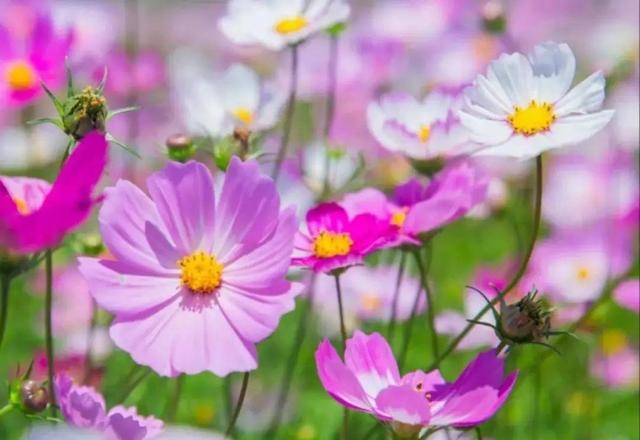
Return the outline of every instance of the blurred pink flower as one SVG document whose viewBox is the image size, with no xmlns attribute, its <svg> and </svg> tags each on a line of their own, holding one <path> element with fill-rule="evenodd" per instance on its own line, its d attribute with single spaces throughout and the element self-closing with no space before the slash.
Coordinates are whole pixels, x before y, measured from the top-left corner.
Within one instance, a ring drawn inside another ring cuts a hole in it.
<svg viewBox="0 0 640 440">
<path fill-rule="evenodd" d="M 144 51 L 136 55 L 133 60 L 128 54 L 120 50 L 114 50 L 108 56 L 105 65 L 96 69 L 93 76 L 95 81 L 100 81 L 104 72 L 104 67 L 108 68 L 108 79 L 105 90 L 110 99 L 115 98 L 126 98 L 136 94 L 143 95 L 153 91 L 162 86 L 166 83 L 166 77 L 164 61 L 159 53 L 151 51 Z"/>
<path fill-rule="evenodd" d="M 172 376 L 210 371 L 220 376 L 239 371 L 250 371 L 257 367 L 256 344 L 273 333 L 281 316 L 293 309 L 296 290 L 286 279 L 297 224 L 293 207 L 280 211 L 280 200 L 272 180 L 261 175 L 256 161 L 242 162 L 235 156 L 229 165 L 217 203 L 214 194 L 214 182 L 208 169 L 199 162 L 171 163 L 147 180 L 150 198 L 128 181 L 120 181 L 108 191 L 99 218 L 103 240 L 116 260 L 80 259 L 80 271 L 88 281 L 91 294 L 99 305 L 116 316 L 109 332 L 115 344 L 129 353 L 137 363 L 149 366 L 161 375 Z"/>
<path fill-rule="evenodd" d="M 400 376 L 395 358 L 386 340 L 379 334 L 366 335 L 357 330 L 353 337 L 348 339 L 343 362 L 328 340 L 324 340 L 318 348 L 315 355 L 318 374 L 325 389 L 337 402 L 349 409 L 370 413 L 383 422 L 393 423 L 391 428 L 397 428 L 399 424 L 410 429 L 415 436 L 424 427 L 433 426 L 473 427 L 487 420 L 495 414 L 510 394 L 517 377 L 517 371 L 504 378 L 504 360 L 497 357 L 494 350 L 481 353 L 468 365 L 455 382 L 447 384 L 437 369 L 428 373 L 419 370 Z"/>
<path fill-rule="evenodd" d="M 55 390 L 57 401 L 64 418 L 70 425 L 81 428 L 87 428 L 92 431 L 104 433 L 106 440 L 128 440 L 132 439 L 147 440 L 155 437 L 163 430 L 163 422 L 152 416 L 144 417 L 137 414 L 137 410 L 133 407 L 129 408 L 119 405 L 112 408 L 107 413 L 104 398 L 91 387 L 75 385 L 69 377 L 63 374 L 55 377 Z"/>
<path fill-rule="evenodd" d="M 635 278 L 624 281 L 617 286 L 613 293 L 613 297 L 616 302 L 623 307 L 624 307 L 637 313 L 640 312 L 640 278 Z"/>
<path fill-rule="evenodd" d="M 630 346 L 625 335 L 620 330 L 612 329 L 608 329 L 603 332 L 600 342 L 601 348 L 591 356 L 591 374 L 611 388 L 619 388 L 637 386 L 639 377 L 640 367 L 639 354 L 636 348 Z"/>
<path fill-rule="evenodd" d="M 65 76 L 64 58 L 68 55 L 72 40 L 72 32 L 68 30 L 62 33 L 56 32 L 51 16 L 45 13 L 41 13 L 36 16 L 34 25 L 29 34 L 23 36 L 12 34 L 9 29 L 0 23 L 0 101 L 5 105 L 25 105 L 31 103 L 43 94 L 41 82 L 45 83 L 50 89 L 55 90 L 63 84 Z"/>
<path fill-rule="evenodd" d="M 107 160 L 107 142 L 102 134 L 95 132 L 84 137 L 75 148 L 52 185 L 38 179 L 7 177 L 0 178 L 0 248 L 4 248 L 20 253 L 37 252 L 59 244 L 65 235 L 84 221 L 90 213 L 93 206 L 97 201 L 92 195 L 94 188 L 101 176 Z"/>
</svg>

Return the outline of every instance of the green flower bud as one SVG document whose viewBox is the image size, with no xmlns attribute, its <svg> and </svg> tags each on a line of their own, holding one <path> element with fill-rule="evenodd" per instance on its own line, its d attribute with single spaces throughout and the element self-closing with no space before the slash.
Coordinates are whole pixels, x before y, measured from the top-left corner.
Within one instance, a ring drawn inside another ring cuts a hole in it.
<svg viewBox="0 0 640 440">
<path fill-rule="evenodd" d="M 105 251 L 105 247 L 100 235 L 96 233 L 86 233 L 88 234 L 83 234 L 78 237 L 77 246 L 77 251 L 82 255 L 96 257 L 100 255 Z"/>
<path fill-rule="evenodd" d="M 100 90 L 88 85 L 79 93 L 74 94 L 67 99 L 62 105 L 62 122 L 65 133 L 71 136 L 76 140 L 80 140 L 87 134 L 92 131 L 96 130 L 102 133 L 106 133 L 106 128 L 105 124 L 108 116 L 108 109 L 106 101 Z"/>
<path fill-rule="evenodd" d="M 485 30 L 489 33 L 498 34 L 505 32 L 506 28 L 506 19 L 504 13 L 504 8 L 499 0 L 489 0 L 482 8 L 483 25 Z"/>
<path fill-rule="evenodd" d="M 193 141 L 189 136 L 181 134 L 176 134 L 169 136 L 165 142 L 169 158 L 175 161 L 183 163 L 192 158 L 196 151 L 196 146 Z"/>
<path fill-rule="evenodd" d="M 11 386 L 10 401 L 12 405 L 21 411 L 30 414 L 35 414 L 45 410 L 49 402 L 49 396 L 47 388 L 44 384 L 30 379 L 17 379 Z"/>
</svg>

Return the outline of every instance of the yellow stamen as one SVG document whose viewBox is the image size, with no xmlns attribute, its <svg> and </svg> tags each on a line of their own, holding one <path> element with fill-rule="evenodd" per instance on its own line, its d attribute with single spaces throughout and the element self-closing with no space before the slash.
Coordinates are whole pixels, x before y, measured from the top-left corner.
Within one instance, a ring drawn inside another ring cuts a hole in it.
<svg viewBox="0 0 640 440">
<path fill-rule="evenodd" d="M 252 112 L 248 109 L 245 107 L 238 107 L 230 112 L 236 118 L 242 122 L 247 125 L 251 124 L 254 118 L 253 112 Z"/>
<path fill-rule="evenodd" d="M 526 108 L 516 106 L 513 113 L 507 119 L 513 128 L 515 132 L 527 136 L 531 136 L 543 132 L 548 131 L 556 118 L 552 104 L 546 103 L 538 103 L 533 99 Z"/>
<path fill-rule="evenodd" d="M 27 215 L 31 212 L 30 211 L 29 207 L 24 199 L 17 197 L 12 197 L 13 201 L 16 207 L 18 212 L 22 215 Z"/>
<path fill-rule="evenodd" d="M 337 233 L 325 231 L 322 231 L 315 239 L 313 243 L 313 252 L 316 257 L 323 258 L 331 258 L 331 257 L 347 255 L 350 251 L 353 244 L 353 241 L 348 233 Z"/>
<path fill-rule="evenodd" d="M 392 215 L 391 220 L 391 224 L 398 227 L 402 227 L 406 219 L 409 208 L 405 207 L 398 211 L 397 211 Z"/>
<path fill-rule="evenodd" d="M 590 278 L 591 273 L 588 267 L 583 266 L 579 268 L 577 272 L 577 276 L 578 280 L 583 281 L 585 281 Z"/>
<path fill-rule="evenodd" d="M 37 81 L 37 76 L 31 64 L 22 60 L 11 62 L 6 72 L 6 79 L 10 89 L 17 91 L 23 91 L 34 87 Z"/>
<path fill-rule="evenodd" d="M 281 34 L 285 35 L 293 33 L 299 31 L 304 28 L 308 25 L 308 20 L 304 17 L 299 15 L 285 18 L 277 22 L 275 26 L 275 31 Z"/>
<path fill-rule="evenodd" d="M 193 293 L 206 294 L 211 293 L 220 286 L 223 268 L 222 264 L 218 262 L 214 256 L 201 251 L 198 251 L 179 260 L 177 264 L 181 271 L 181 280 L 183 285 L 190 289 Z"/>
<path fill-rule="evenodd" d="M 366 294 L 361 297 L 361 302 L 362 308 L 366 311 L 370 312 L 374 312 L 381 309 L 383 305 L 382 300 L 377 296 L 373 294 Z"/>
<path fill-rule="evenodd" d="M 431 130 L 430 126 L 426 125 L 422 125 L 419 130 L 418 135 L 420 141 L 424 143 L 429 139 Z"/>
</svg>

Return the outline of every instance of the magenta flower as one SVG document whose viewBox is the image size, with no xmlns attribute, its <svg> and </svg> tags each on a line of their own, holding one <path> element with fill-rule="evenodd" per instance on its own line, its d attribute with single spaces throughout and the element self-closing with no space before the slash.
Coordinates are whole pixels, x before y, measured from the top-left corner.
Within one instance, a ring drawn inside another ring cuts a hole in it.
<svg viewBox="0 0 640 440">
<path fill-rule="evenodd" d="M 342 207 L 335 203 L 323 203 L 307 212 L 306 218 L 308 233 L 299 232 L 296 237 L 295 248 L 296 252 L 292 261 L 293 265 L 305 266 L 310 267 L 317 272 L 328 272 L 362 263 L 364 256 L 380 248 L 389 237 L 389 226 L 370 214 L 362 214 L 350 218 Z"/>
<path fill-rule="evenodd" d="M 408 243 L 418 244 L 417 235 L 437 229 L 462 217 L 472 208 L 486 198 L 488 180 L 474 167 L 465 161 L 451 165 L 438 174 L 432 181 L 425 185 L 415 178 L 396 188 L 393 198 L 389 199 L 380 191 L 370 188 L 346 196 L 341 204 L 351 217 L 368 212 L 395 230 L 395 239 L 389 242 L 391 246 Z"/>
<path fill-rule="evenodd" d="M 640 278 L 634 278 L 625 281 L 619 284 L 613 293 L 613 298 L 619 305 L 637 313 L 640 312 Z"/>
<path fill-rule="evenodd" d="M 294 296 L 298 293 L 286 279 L 297 225 L 293 207 L 280 211 L 280 200 L 272 180 L 261 175 L 256 161 L 243 162 L 233 157 L 228 169 L 220 195 L 216 202 L 212 176 L 203 164 L 195 162 L 185 164 L 171 163 L 148 179 L 147 184 L 151 199 L 129 181 L 120 181 L 110 189 L 99 215 L 100 226 L 105 244 L 116 260 L 80 258 L 80 270 L 89 283 L 90 292 L 99 306 L 116 315 L 109 332 L 115 344 L 129 353 L 137 363 L 148 366 L 161 375 L 172 376 L 210 371 L 221 376 L 234 372 L 254 370 L 257 366 L 256 343 L 268 337 L 275 329 L 281 316 L 294 308 Z"/>
<path fill-rule="evenodd" d="M 107 440 L 128 440 L 132 439 L 143 440 L 151 439 L 162 432 L 163 422 L 151 416 L 145 417 L 138 415 L 135 408 L 126 408 L 120 405 L 113 408 L 107 412 L 104 398 L 91 387 L 75 385 L 67 375 L 61 374 L 56 376 L 54 386 L 58 404 L 65 419 L 70 425 L 102 433 Z"/>
<path fill-rule="evenodd" d="M 494 415 L 509 395 L 517 377 L 517 371 L 504 378 L 504 360 L 497 357 L 494 350 L 481 353 L 469 364 L 455 382 L 448 384 L 437 370 L 426 373 L 418 370 L 400 377 L 397 364 L 390 347 L 384 338 L 376 333 L 369 335 L 356 331 L 353 337 L 347 340 L 344 363 L 328 340 L 322 341 L 315 355 L 318 373 L 323 386 L 334 399 L 347 408 L 370 413 L 383 422 L 391 423 L 393 428 L 416 434 L 423 428 L 437 426 L 470 427 L 478 425 Z"/>
<path fill-rule="evenodd" d="M 64 236 L 83 222 L 88 216 L 97 199 L 92 196 L 93 191 L 103 172 L 107 159 L 107 143 L 103 135 L 95 132 L 84 137 L 79 143 L 62 168 L 53 185 L 38 179 L 26 178 L 0 177 L 0 248 L 21 253 L 37 252 L 60 243 Z"/>
<path fill-rule="evenodd" d="M 24 40 L 14 35 L 4 26 L 0 23 L 0 102 L 11 105 L 23 105 L 31 103 L 42 94 L 41 82 L 45 83 L 50 89 L 55 89 L 62 85 L 65 77 L 65 70 L 64 61 L 72 41 L 72 34 L 69 29 L 62 34 L 57 34 L 54 28 L 52 17 L 45 14 L 41 14 L 36 17 L 34 26 L 30 34 L 26 36 Z"/>
</svg>

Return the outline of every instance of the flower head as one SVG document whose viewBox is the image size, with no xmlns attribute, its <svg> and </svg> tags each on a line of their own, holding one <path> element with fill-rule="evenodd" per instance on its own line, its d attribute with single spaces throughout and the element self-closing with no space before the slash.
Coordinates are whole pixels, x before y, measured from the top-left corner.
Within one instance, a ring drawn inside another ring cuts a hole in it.
<svg viewBox="0 0 640 440">
<path fill-rule="evenodd" d="M 233 42 L 237 44 L 258 44 L 272 50 L 279 50 L 288 45 L 296 44 L 314 34 L 346 20 L 350 12 L 349 6 L 342 0 L 337 0 L 329 2 L 325 0 L 313 0 L 309 1 L 297 0 L 272 0 L 268 1 L 246 0 L 229 0 L 227 15 L 221 18 L 219 22 L 220 30 Z"/>
<path fill-rule="evenodd" d="M 454 156 L 465 152 L 472 147 L 466 131 L 460 124 L 453 111 L 456 100 L 453 95 L 437 91 L 433 91 L 422 102 L 409 95 L 397 93 L 385 95 L 378 101 L 369 104 L 367 112 L 369 129 L 381 145 L 390 151 L 403 153 L 413 159 L 423 160 Z"/>
<path fill-rule="evenodd" d="M 300 232 L 296 237 L 295 254 L 291 264 L 310 267 L 317 272 L 329 272 L 362 263 L 364 256 L 380 248 L 389 237 L 389 227 L 371 214 L 363 214 L 350 218 L 342 207 L 335 203 L 324 203 L 308 211 L 306 218 L 308 233 Z"/>
<path fill-rule="evenodd" d="M 107 412 L 104 398 L 91 387 L 75 385 L 68 376 L 62 374 L 56 376 L 54 386 L 58 404 L 65 419 L 70 425 L 92 431 L 103 433 L 105 440 L 152 439 L 162 431 L 163 422 L 151 416 L 145 417 L 138 415 L 135 408 L 126 408 L 122 406 L 116 406 Z"/>
<path fill-rule="evenodd" d="M 637 313 L 640 313 L 640 279 L 636 278 L 633 278 L 620 283 L 613 292 L 613 298 L 619 305 Z"/>
<path fill-rule="evenodd" d="M 55 182 L 51 185 L 38 179 L 5 177 L 0 178 L 0 248 L 19 253 L 32 253 L 57 245 L 69 231 L 75 228 L 86 219 L 97 199 L 93 197 L 93 190 L 101 176 L 107 160 L 107 142 L 100 133 L 92 133 L 80 142 L 63 166 Z"/>
<path fill-rule="evenodd" d="M 109 332 L 115 344 L 132 355 L 136 362 L 149 366 L 161 375 L 172 376 L 209 371 L 222 376 L 233 372 L 254 370 L 257 366 L 256 343 L 268 337 L 275 329 L 281 316 L 293 308 L 295 291 L 285 277 L 288 269 L 297 225 L 293 208 L 280 211 L 280 202 L 273 180 L 261 175 L 256 161 L 243 162 L 233 158 L 226 174 L 219 199 L 215 199 L 213 179 L 205 166 L 197 162 L 169 163 L 163 170 L 152 175 L 147 182 L 150 198 L 128 181 L 119 181 L 109 192 L 98 217 L 104 241 L 115 260 L 80 258 L 80 270 L 89 283 L 90 292 L 100 307 L 116 315 Z"/>
<path fill-rule="evenodd" d="M 423 427 L 432 426 L 471 427 L 480 424 L 494 415 L 509 395 L 517 377 L 515 372 L 504 378 L 504 361 L 492 350 L 479 354 L 453 383 L 447 383 L 436 369 L 428 373 L 418 370 L 401 377 L 391 349 L 385 339 L 379 334 L 366 335 L 358 331 L 347 342 L 344 363 L 328 340 L 322 341 L 315 355 L 318 373 L 323 386 L 334 399 L 347 408 L 370 413 L 383 422 L 389 423 L 396 432 L 417 434 Z"/>
<path fill-rule="evenodd" d="M 24 42 L 19 36 L 13 35 L 4 25 L 0 24 L 0 89 L 0 99 L 3 103 L 11 105 L 27 105 L 42 95 L 41 82 L 45 82 L 54 88 L 61 86 L 65 75 L 64 61 L 72 42 L 72 34 L 70 29 L 58 34 L 55 29 L 51 15 L 41 13 L 35 19 L 34 25 Z"/>
<path fill-rule="evenodd" d="M 470 132 L 472 140 L 485 146 L 478 154 L 515 157 L 524 159 L 536 156 L 547 150 L 584 141 L 603 128 L 613 116 L 613 110 L 598 111 L 604 99 L 605 80 L 601 72 L 594 73 L 569 91 L 574 78 L 576 64 L 574 55 L 568 45 L 547 42 L 536 46 L 528 56 L 519 53 L 506 54 L 491 63 L 486 75 L 479 75 L 472 86 L 465 91 L 465 102 L 459 114 L 461 122 Z"/>
</svg>

